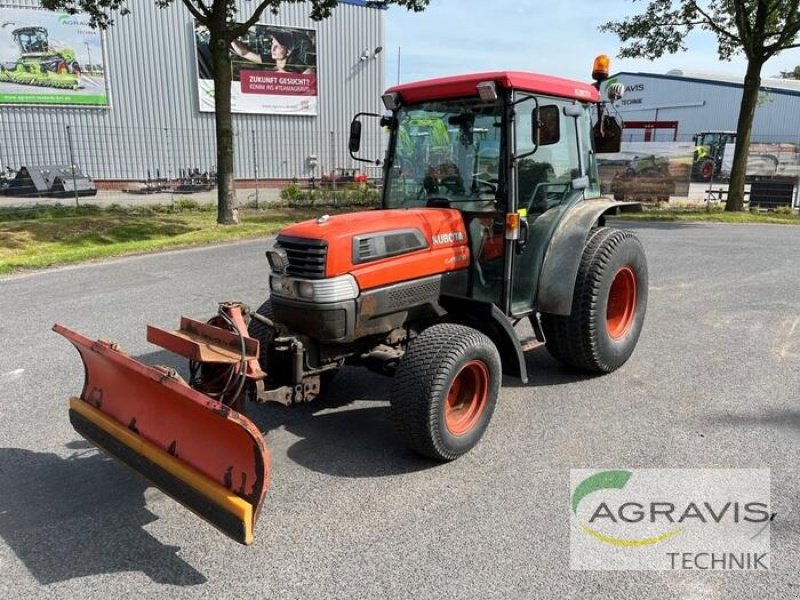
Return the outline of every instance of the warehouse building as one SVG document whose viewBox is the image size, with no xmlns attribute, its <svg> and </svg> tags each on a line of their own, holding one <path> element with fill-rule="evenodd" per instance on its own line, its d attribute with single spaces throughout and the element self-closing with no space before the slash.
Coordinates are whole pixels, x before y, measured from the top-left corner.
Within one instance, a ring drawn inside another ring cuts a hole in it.
<svg viewBox="0 0 800 600">
<path fill-rule="evenodd" d="M 180 1 L 160 10 L 153 1 L 131 2 L 132 14 L 116 18 L 115 25 L 103 33 L 90 29 L 86 15 L 73 16 L 43 11 L 35 0 L 0 1 L 0 137 L 0 166 L 18 169 L 23 166 L 76 164 L 95 179 L 111 181 L 174 178 L 187 171 L 212 172 L 216 164 L 212 83 L 206 64 L 208 36 Z M 343 0 L 329 19 L 317 23 L 309 18 L 307 4 L 284 4 L 276 15 L 266 11 L 257 25 L 231 49 L 234 60 L 233 97 L 237 180 L 316 178 L 333 170 L 356 166 L 346 152 L 350 119 L 360 111 L 382 112 L 380 97 L 383 90 L 385 9 L 364 0 Z M 377 126 L 364 142 L 362 154 L 379 156 L 384 141 Z M 253 3 L 242 0 L 240 16 L 248 17 Z"/>
<path fill-rule="evenodd" d="M 702 131 L 723 131 L 736 129 L 743 86 L 743 78 L 677 70 L 663 74 L 621 72 L 611 77 L 605 85 L 617 82 L 625 85 L 625 95 L 616 107 L 625 123 L 623 141 L 691 141 L 693 135 Z M 759 102 L 754 121 L 753 142 L 800 144 L 800 81 L 763 78 Z"/>
</svg>

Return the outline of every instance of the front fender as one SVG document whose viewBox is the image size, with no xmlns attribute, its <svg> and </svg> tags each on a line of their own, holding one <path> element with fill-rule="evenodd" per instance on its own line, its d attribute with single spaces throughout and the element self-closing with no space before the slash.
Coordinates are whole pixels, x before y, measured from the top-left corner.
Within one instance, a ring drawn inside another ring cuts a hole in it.
<svg viewBox="0 0 800 600">
<path fill-rule="evenodd" d="M 504 373 L 519 378 L 523 384 L 527 384 L 528 380 L 526 364 L 520 341 L 508 318 L 493 304 L 467 298 L 442 295 L 439 300 L 440 305 L 452 315 L 458 322 L 474 328 L 488 336 L 495 344 L 500 355 Z"/>
<path fill-rule="evenodd" d="M 585 200 L 574 205 L 561 220 L 552 237 L 545 256 L 539 280 L 537 306 L 540 312 L 558 315 L 569 315 L 571 311 L 575 282 L 586 241 L 590 231 L 600 218 L 610 212 L 616 213 L 622 207 L 639 205 L 633 202 L 620 202 L 601 198 L 594 200 Z"/>
</svg>

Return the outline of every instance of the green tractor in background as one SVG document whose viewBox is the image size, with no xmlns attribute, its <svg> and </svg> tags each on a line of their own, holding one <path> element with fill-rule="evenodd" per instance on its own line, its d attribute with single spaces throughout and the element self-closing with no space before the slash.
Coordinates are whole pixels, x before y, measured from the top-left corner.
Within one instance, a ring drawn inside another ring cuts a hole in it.
<svg viewBox="0 0 800 600">
<path fill-rule="evenodd" d="M 75 51 L 68 48 L 52 49 L 49 43 L 47 29 L 40 27 L 24 27 L 13 30 L 12 35 L 20 50 L 20 58 L 11 67 L 0 64 L 0 82 L 9 82 L 18 84 L 76 90 L 80 85 L 82 69 L 76 58 Z"/>
</svg>

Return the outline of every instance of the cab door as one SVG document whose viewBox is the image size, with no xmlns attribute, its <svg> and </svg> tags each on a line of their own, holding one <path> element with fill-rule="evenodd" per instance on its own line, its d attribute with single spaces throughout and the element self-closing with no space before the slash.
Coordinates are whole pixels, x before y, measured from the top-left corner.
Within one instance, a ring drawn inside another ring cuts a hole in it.
<svg viewBox="0 0 800 600">
<path fill-rule="evenodd" d="M 587 181 L 588 165 L 582 163 L 579 147 L 579 121 L 584 112 L 582 107 L 573 102 L 555 98 L 537 97 L 535 108 L 520 109 L 515 120 L 516 146 L 515 156 L 523 157 L 516 161 L 514 172 L 517 211 L 525 222 L 521 232 L 521 240 L 517 242 L 513 258 L 509 314 L 516 316 L 522 316 L 534 310 L 539 278 L 544 256 L 555 229 L 565 212 L 583 197 L 583 189 L 576 189 L 576 182 Z"/>
</svg>

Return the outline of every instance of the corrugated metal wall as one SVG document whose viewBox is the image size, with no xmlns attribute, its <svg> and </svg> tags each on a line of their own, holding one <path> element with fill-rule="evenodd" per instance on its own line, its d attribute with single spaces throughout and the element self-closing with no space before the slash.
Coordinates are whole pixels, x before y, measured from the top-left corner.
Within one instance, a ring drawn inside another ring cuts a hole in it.
<svg viewBox="0 0 800 600">
<path fill-rule="evenodd" d="M 0 106 L 0 167 L 45 164 L 69 164 L 69 146 L 71 141 L 77 165 L 97 179 L 142 179 L 149 176 L 175 177 L 182 168 L 212 169 L 216 163 L 213 114 L 198 112 L 193 18 L 179 0 L 168 9 L 158 9 L 152 0 L 131 3 L 133 14 L 118 18 L 105 35 L 105 67 L 111 90 L 111 108 L 39 107 Z M 260 22 L 317 30 L 318 116 L 258 115 L 234 115 L 237 178 L 305 178 L 335 169 L 361 166 L 351 160 L 347 151 L 347 139 L 351 117 L 359 111 L 382 112 L 380 96 L 384 88 L 384 52 L 366 61 L 358 60 L 364 50 L 384 46 L 385 11 L 340 3 L 328 20 L 316 22 L 309 19 L 306 4 L 285 4 L 277 16 L 265 11 Z M 378 128 L 368 128 L 362 149 L 364 155 L 379 158 L 384 143 Z M 40 7 L 36 0 L 0 1 L 0 8 Z M 242 2 L 241 18 L 247 17 L 252 3 Z M 307 158 L 313 155 L 319 160 L 316 169 L 310 169 Z"/>
<path fill-rule="evenodd" d="M 737 121 L 743 88 L 734 84 L 675 77 L 656 76 L 640 73 L 620 73 L 614 78 L 629 88 L 622 102 L 617 107 L 623 120 L 650 121 L 679 121 L 678 141 L 688 141 L 697 132 L 711 130 L 736 130 Z M 790 143 L 800 143 L 800 92 L 769 89 L 762 92 L 754 121 L 753 142 Z M 624 139 L 641 140 L 643 135 L 641 131 L 626 131 Z M 658 131 L 655 139 L 662 141 L 673 138 L 671 132 Z"/>
</svg>

